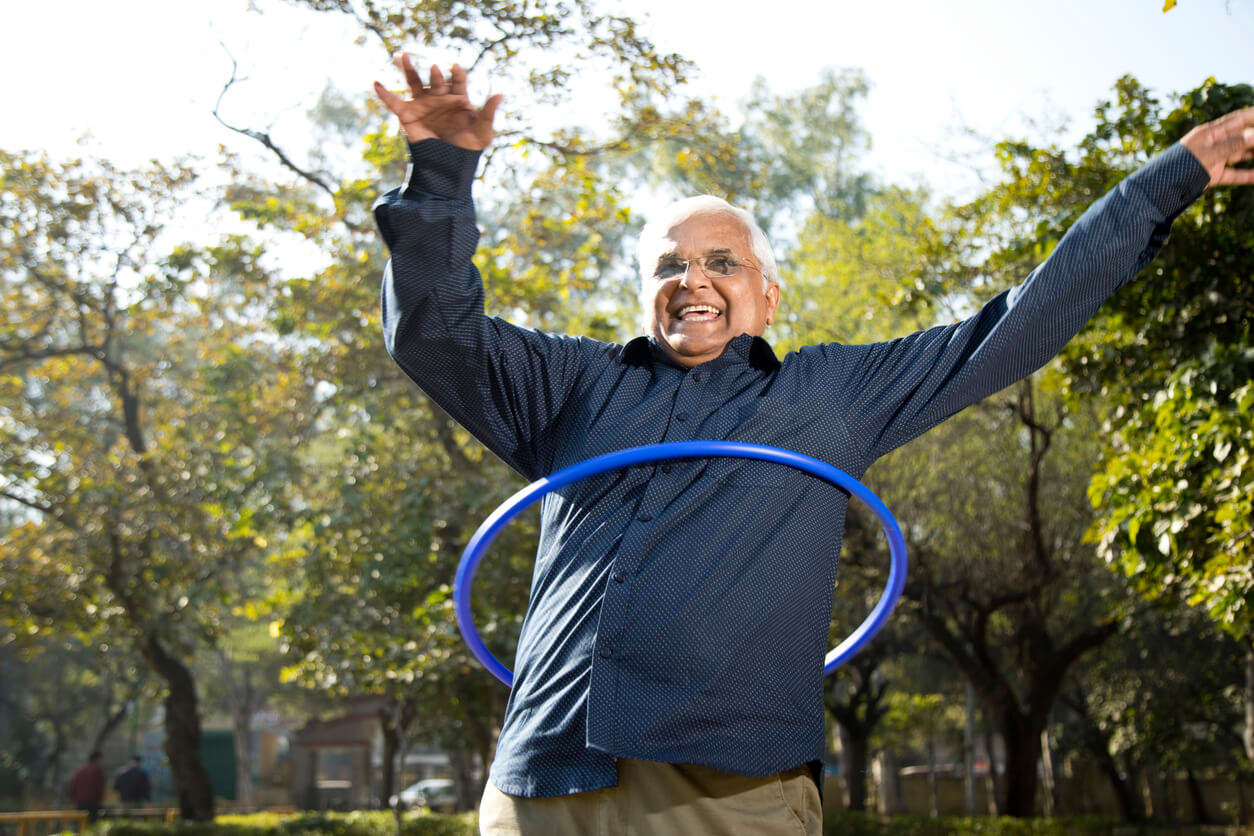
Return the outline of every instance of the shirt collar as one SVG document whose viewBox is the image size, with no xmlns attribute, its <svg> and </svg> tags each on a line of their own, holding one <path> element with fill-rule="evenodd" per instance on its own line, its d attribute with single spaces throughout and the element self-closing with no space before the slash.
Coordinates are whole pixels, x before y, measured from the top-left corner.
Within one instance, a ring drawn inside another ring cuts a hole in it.
<svg viewBox="0 0 1254 836">
<path fill-rule="evenodd" d="M 753 368 L 763 371 L 774 371 L 781 365 L 767 341 L 761 337 L 742 334 L 733 339 L 724 352 L 714 363 L 746 362 Z M 656 360 L 675 365 L 662 348 L 650 336 L 642 335 L 631 340 L 624 345 L 619 356 L 619 361 L 627 365 L 642 366 L 651 366 Z"/>
</svg>

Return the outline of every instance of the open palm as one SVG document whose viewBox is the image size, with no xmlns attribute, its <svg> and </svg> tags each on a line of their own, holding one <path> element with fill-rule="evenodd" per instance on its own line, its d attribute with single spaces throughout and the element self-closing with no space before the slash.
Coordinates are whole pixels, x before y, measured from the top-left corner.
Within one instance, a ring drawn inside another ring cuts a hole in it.
<svg viewBox="0 0 1254 836">
<path fill-rule="evenodd" d="M 499 95 L 491 96 L 480 109 L 472 106 L 467 93 L 467 72 L 454 63 L 447 79 L 436 65 L 431 67 L 429 86 L 425 86 L 407 54 L 398 52 L 394 60 L 405 76 L 412 98 L 407 100 L 395 94 L 376 81 L 374 89 L 387 108 L 398 117 L 403 132 L 410 143 L 434 137 L 466 149 L 481 150 L 487 147 L 494 137 L 493 122 L 496 110 L 503 97 Z"/>
</svg>

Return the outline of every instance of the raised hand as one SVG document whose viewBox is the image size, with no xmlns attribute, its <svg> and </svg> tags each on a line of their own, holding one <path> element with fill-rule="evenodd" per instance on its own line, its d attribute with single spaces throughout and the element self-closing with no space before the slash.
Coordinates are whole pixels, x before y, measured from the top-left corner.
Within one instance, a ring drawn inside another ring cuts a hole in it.
<svg viewBox="0 0 1254 836">
<path fill-rule="evenodd" d="M 388 109 L 399 118 L 403 133 L 410 143 L 429 138 L 437 138 L 466 149 L 481 150 L 489 145 L 494 136 L 493 119 L 503 96 L 493 95 L 478 109 L 471 104 L 467 92 L 467 72 L 457 64 L 453 64 L 447 79 L 436 65 L 431 67 L 429 85 L 425 86 L 407 54 L 398 51 L 394 56 L 394 62 L 405 76 L 412 98 L 407 100 L 393 93 L 376 80 L 373 85 L 376 93 Z"/>
<path fill-rule="evenodd" d="M 1231 168 L 1233 164 L 1254 159 L 1254 107 L 1246 107 L 1209 122 L 1199 125 L 1188 132 L 1180 141 L 1202 164 L 1210 175 L 1209 187 L 1228 185 L 1254 185 L 1254 170 Z"/>
</svg>

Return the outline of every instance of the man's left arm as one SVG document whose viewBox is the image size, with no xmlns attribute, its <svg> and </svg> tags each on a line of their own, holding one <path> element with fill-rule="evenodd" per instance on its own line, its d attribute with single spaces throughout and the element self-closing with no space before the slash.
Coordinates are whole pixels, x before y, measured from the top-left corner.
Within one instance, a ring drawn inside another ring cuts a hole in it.
<svg viewBox="0 0 1254 836">
<path fill-rule="evenodd" d="M 1254 108 L 1247 108 L 1197 128 L 1128 177 L 1091 206 L 1067 232 L 1053 253 L 1019 285 L 997 296 L 969 319 L 884 343 L 840 347 L 838 392 L 851 393 L 846 407 L 855 436 L 867 440 L 868 462 L 911 440 L 963 408 L 1023 378 L 1048 362 L 1084 325 L 1108 296 L 1142 270 L 1165 243 L 1172 221 L 1210 186 L 1254 183 L 1254 171 L 1231 168 L 1232 164 L 1254 157 Z"/>
</svg>

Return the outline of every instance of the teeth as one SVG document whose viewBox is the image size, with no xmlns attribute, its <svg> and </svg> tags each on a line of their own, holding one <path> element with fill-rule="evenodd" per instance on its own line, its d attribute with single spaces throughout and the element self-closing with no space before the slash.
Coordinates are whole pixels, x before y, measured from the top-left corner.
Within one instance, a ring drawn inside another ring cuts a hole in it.
<svg viewBox="0 0 1254 836">
<path fill-rule="evenodd" d="M 680 309 L 677 317 L 681 319 L 690 313 L 699 312 L 709 312 L 717 315 L 721 315 L 721 311 L 714 307 L 707 305 L 689 305 Z"/>
</svg>

